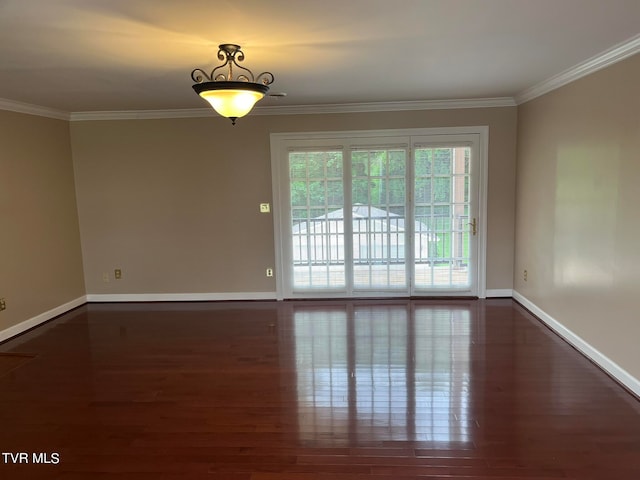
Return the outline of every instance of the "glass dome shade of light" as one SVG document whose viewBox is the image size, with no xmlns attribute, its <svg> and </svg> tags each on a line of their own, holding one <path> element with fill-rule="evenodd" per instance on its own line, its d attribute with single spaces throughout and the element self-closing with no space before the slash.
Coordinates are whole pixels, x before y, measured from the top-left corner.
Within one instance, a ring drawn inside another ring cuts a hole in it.
<svg viewBox="0 0 640 480">
<path fill-rule="evenodd" d="M 263 72 L 256 76 L 248 69 L 238 64 L 244 60 L 244 54 L 238 44 L 220 44 L 218 54 L 218 59 L 225 62 L 208 73 L 199 68 L 194 69 L 191 74 L 192 79 L 196 82 L 193 86 L 194 91 L 211 105 L 218 114 L 231 119 L 233 125 L 237 118 L 247 115 L 252 109 L 256 102 L 262 99 L 269 90 L 269 86 L 274 80 L 274 76 L 269 72 Z"/>
<path fill-rule="evenodd" d="M 258 101 L 262 99 L 269 89 L 267 86 L 253 83 L 243 82 L 207 82 L 194 85 L 194 90 L 204 99 L 222 116 L 229 118 L 233 121 L 237 118 L 247 115 Z"/>
</svg>

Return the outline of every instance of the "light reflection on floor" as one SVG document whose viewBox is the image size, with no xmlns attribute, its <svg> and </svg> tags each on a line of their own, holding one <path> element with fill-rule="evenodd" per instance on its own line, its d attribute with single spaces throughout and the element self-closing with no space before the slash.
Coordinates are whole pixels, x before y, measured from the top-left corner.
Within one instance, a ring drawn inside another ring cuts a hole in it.
<svg viewBox="0 0 640 480">
<path fill-rule="evenodd" d="M 317 309 L 301 307 L 294 309 L 295 351 L 296 360 L 299 434 L 301 440 L 335 444 L 348 440 L 459 442 L 470 442 L 470 354 L 471 333 L 469 308 L 454 309 L 408 304 L 390 305 L 386 308 L 346 305 Z"/>
</svg>

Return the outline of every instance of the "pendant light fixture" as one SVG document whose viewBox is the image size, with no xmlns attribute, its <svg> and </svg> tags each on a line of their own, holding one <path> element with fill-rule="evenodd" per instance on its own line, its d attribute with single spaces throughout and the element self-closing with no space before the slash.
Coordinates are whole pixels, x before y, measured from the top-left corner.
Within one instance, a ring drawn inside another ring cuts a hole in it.
<svg viewBox="0 0 640 480">
<path fill-rule="evenodd" d="M 244 59 L 244 55 L 239 44 L 220 44 L 217 58 L 224 63 L 213 69 L 210 74 L 199 68 L 193 70 L 191 76 L 194 82 L 193 89 L 203 98 L 208 101 L 215 110 L 221 115 L 230 119 L 235 126 L 236 119 L 249 113 L 257 101 L 261 100 L 269 90 L 269 86 L 274 80 L 274 76 L 269 72 L 263 72 L 256 76 L 248 69 L 237 64 Z M 234 73 L 234 68 L 239 70 L 238 74 Z"/>
</svg>

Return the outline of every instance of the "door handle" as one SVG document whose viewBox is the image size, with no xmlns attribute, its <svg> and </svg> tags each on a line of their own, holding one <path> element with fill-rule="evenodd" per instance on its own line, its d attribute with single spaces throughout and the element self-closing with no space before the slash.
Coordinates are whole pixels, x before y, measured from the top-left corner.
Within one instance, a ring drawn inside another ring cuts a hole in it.
<svg viewBox="0 0 640 480">
<path fill-rule="evenodd" d="M 471 226 L 471 231 L 473 236 L 476 236 L 477 232 L 477 227 L 476 218 L 473 218 L 473 221 L 467 224 Z"/>
</svg>

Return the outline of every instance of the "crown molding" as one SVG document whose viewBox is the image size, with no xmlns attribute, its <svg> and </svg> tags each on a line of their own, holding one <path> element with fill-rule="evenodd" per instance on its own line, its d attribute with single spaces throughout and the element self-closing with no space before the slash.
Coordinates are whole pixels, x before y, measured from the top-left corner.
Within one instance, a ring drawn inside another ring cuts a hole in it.
<svg viewBox="0 0 640 480">
<path fill-rule="evenodd" d="M 0 98 L 0 110 L 9 111 L 26 114 L 68 121 L 71 119 L 71 115 L 67 112 L 31 104 Z"/>
<path fill-rule="evenodd" d="M 549 78 L 521 92 L 514 97 L 517 105 L 527 102 L 561 87 L 565 85 L 623 60 L 640 52 L 640 33 L 630 39 L 615 46 L 571 68 Z"/>
<path fill-rule="evenodd" d="M 210 108 L 199 108 L 197 109 L 178 109 L 156 110 L 141 110 L 119 111 L 100 111 L 72 112 L 70 115 L 70 121 L 89 121 L 112 120 L 135 120 L 158 119 L 185 118 L 213 117 L 218 115 Z"/>
<path fill-rule="evenodd" d="M 515 100 L 510 97 L 497 97 L 495 98 L 458 99 L 415 101 L 393 102 L 350 103 L 340 104 L 310 105 L 275 106 L 260 106 L 255 109 L 255 114 L 264 115 L 322 114 L 341 113 L 358 113 L 419 110 L 454 109 L 503 107 L 516 106 Z"/>
<path fill-rule="evenodd" d="M 516 106 L 515 100 L 510 97 L 422 101 L 357 103 L 314 105 L 268 106 L 258 106 L 252 110 L 251 115 L 290 115 L 313 114 L 348 113 L 444 109 L 505 107 Z M 108 111 L 74 112 L 70 114 L 70 121 L 126 120 L 153 119 L 186 118 L 212 117 L 217 116 L 211 108 L 199 108 L 197 109 L 147 110 L 131 111 Z"/>
</svg>

